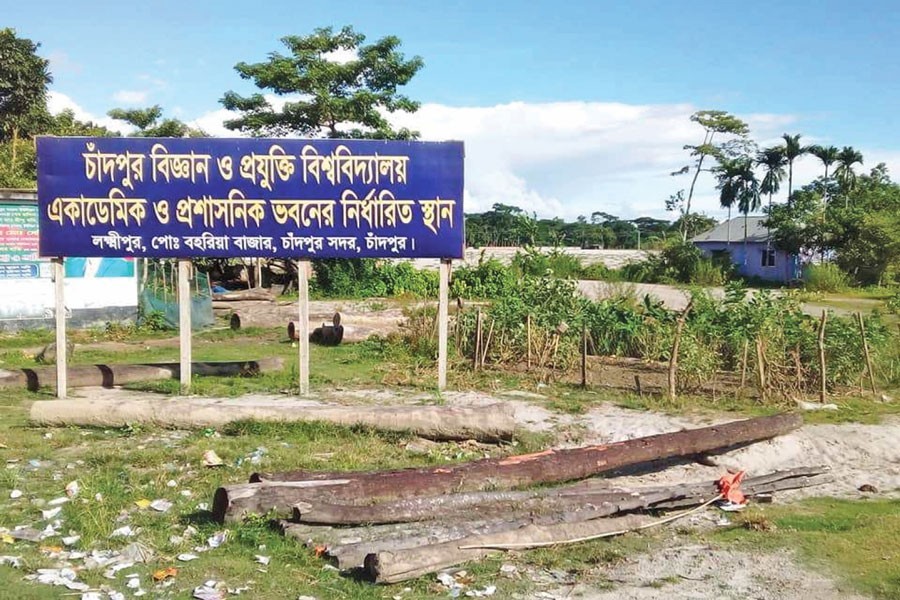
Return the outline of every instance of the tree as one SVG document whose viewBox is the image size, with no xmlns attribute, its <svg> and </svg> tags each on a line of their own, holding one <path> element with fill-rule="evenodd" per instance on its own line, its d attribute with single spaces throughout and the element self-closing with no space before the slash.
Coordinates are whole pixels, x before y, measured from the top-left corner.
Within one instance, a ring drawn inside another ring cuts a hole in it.
<svg viewBox="0 0 900 600">
<path fill-rule="evenodd" d="M 20 137 L 31 135 L 47 119 L 46 100 L 47 86 L 53 81 L 49 71 L 49 62 L 36 54 L 40 45 L 28 39 L 17 37 L 14 29 L 7 28 L 0 30 L 0 142 L 11 141 L 8 168 L 11 173 L 17 170 L 18 147 Z"/>
<path fill-rule="evenodd" d="M 206 133 L 199 129 L 193 128 L 178 119 L 170 118 L 160 120 L 162 116 L 162 109 L 158 104 L 148 108 L 127 109 L 115 108 L 107 112 L 109 117 L 123 121 L 135 127 L 138 131 L 132 134 L 136 137 L 174 137 L 178 138 L 189 137 L 209 137 Z"/>
<path fill-rule="evenodd" d="M 715 171 L 717 182 L 717 188 L 720 192 L 720 205 L 728 209 L 730 222 L 731 210 L 735 205 L 744 216 L 744 241 L 746 246 L 749 212 L 759 209 L 760 203 L 760 190 L 759 183 L 753 170 L 753 162 L 750 157 L 746 156 L 732 159 L 722 159 Z M 744 259 L 746 263 L 746 250 Z"/>
<path fill-rule="evenodd" d="M 834 175 L 841 189 L 844 193 L 846 198 L 856 185 L 857 176 L 853 169 L 854 164 L 863 164 L 863 157 L 860 152 L 849 146 L 845 146 L 837 155 L 838 166 L 835 170 Z"/>
<path fill-rule="evenodd" d="M 794 161 L 808 152 L 808 148 L 801 145 L 800 140 L 801 134 L 791 135 L 786 133 L 781 136 L 785 143 L 782 148 L 787 162 L 788 170 L 788 203 L 790 203 L 793 189 L 792 185 L 793 165 Z"/>
<path fill-rule="evenodd" d="M 703 127 L 704 134 L 702 143 L 695 146 L 687 145 L 683 148 L 691 151 L 691 156 L 695 158 L 694 173 L 685 205 L 684 214 L 689 216 L 691 212 L 691 204 L 696 183 L 706 158 L 711 157 L 716 160 L 728 154 L 728 148 L 721 143 L 713 144 L 716 134 L 740 138 L 745 138 L 749 132 L 749 127 L 740 119 L 724 111 L 704 110 L 695 113 L 689 118 Z M 688 165 L 671 175 L 677 175 L 689 172 L 692 166 Z M 682 233 L 682 239 L 687 240 L 687 233 L 685 229 Z"/>
<path fill-rule="evenodd" d="M 290 52 L 286 55 L 273 51 L 265 62 L 250 64 L 241 61 L 234 68 L 243 79 L 252 80 L 257 87 L 280 96 L 300 95 L 297 99 L 290 98 L 279 111 L 261 92 L 244 97 L 232 91 L 226 92 L 221 101 L 225 108 L 242 113 L 240 117 L 225 122 L 228 128 L 257 136 L 297 134 L 315 136 L 390 139 L 415 139 L 419 134 L 405 129 L 393 130 L 382 112 L 415 112 L 420 105 L 398 92 L 398 88 L 408 83 L 423 66 L 423 60 L 417 56 L 407 60 L 398 50 L 401 43 L 398 37 L 388 36 L 364 46 L 365 36 L 348 26 L 335 33 L 330 27 L 317 29 L 309 36 L 286 36 L 280 40 Z M 354 59 L 341 63 L 333 59 L 335 52 L 354 54 Z"/>
<path fill-rule="evenodd" d="M 773 195 L 779 191 L 781 183 L 785 176 L 785 167 L 787 160 L 782 148 L 780 147 L 770 147 L 759 152 L 756 159 L 757 165 L 764 167 L 765 171 L 764 177 L 760 183 L 760 193 L 769 195 L 769 206 L 771 210 Z"/>
<path fill-rule="evenodd" d="M 834 146 L 813 145 L 808 148 L 808 152 L 820 160 L 825 167 L 824 178 L 828 178 L 829 167 L 838 160 L 839 152 L 838 148 Z"/>
</svg>

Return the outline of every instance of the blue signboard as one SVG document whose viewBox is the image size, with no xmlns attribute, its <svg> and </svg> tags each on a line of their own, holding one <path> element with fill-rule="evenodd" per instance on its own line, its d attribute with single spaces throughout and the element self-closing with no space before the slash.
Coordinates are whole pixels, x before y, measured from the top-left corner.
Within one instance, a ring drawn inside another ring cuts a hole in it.
<svg viewBox="0 0 900 600">
<path fill-rule="evenodd" d="M 264 257 L 309 258 L 390 257 L 462 258 L 464 244 L 463 185 L 463 144 L 459 142 L 414 142 L 359 140 L 174 138 L 67 138 L 42 137 L 37 139 L 40 256 L 139 257 Z"/>
</svg>

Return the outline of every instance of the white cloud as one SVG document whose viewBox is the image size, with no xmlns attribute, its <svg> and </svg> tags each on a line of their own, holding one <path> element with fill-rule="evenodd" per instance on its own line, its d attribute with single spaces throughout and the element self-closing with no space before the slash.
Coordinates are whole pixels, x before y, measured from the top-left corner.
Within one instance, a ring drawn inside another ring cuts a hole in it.
<svg viewBox="0 0 900 600">
<path fill-rule="evenodd" d="M 114 93 L 112 97 L 114 101 L 124 104 L 136 105 L 137 104 L 142 104 L 146 102 L 148 95 L 148 91 L 132 90 L 121 90 Z"/>
<path fill-rule="evenodd" d="M 57 114 L 67 109 L 72 110 L 76 118 L 81 121 L 90 121 L 114 131 L 124 134 L 131 132 L 133 128 L 122 122 L 105 116 L 97 116 L 85 110 L 68 96 L 62 93 L 51 90 L 48 94 L 48 110 L 53 114 Z"/>
<path fill-rule="evenodd" d="M 328 61 L 339 64 L 344 64 L 357 59 L 358 57 L 356 50 L 352 49 L 340 48 L 334 51 L 323 53 L 321 57 Z"/>
<path fill-rule="evenodd" d="M 66 73 L 80 74 L 82 71 L 82 66 L 72 60 L 70 56 L 67 53 L 59 51 L 55 51 L 48 54 L 47 58 L 50 64 L 50 72 L 55 75 Z"/>
<path fill-rule="evenodd" d="M 483 107 L 455 107 L 425 103 L 417 113 L 388 115 L 394 125 L 419 130 L 425 140 L 463 140 L 466 145 L 466 211 L 488 210 L 494 202 L 515 205 L 544 217 L 558 216 L 569 219 L 601 210 L 625 218 L 644 216 L 674 218 L 664 210 L 664 200 L 681 188 L 689 188 L 691 175 L 676 177 L 668 175 L 690 162 L 683 145 L 699 143 L 703 132 L 688 118 L 698 108 L 688 104 L 652 105 L 588 102 L 530 103 L 519 102 Z M 762 144 L 778 143 L 781 133 L 798 129 L 797 117 L 784 114 L 740 114 L 750 124 L 752 137 Z M 724 218 L 712 176 L 703 172 L 697 182 L 693 209 Z M 189 122 L 214 136 L 235 137 L 242 135 L 224 127 L 223 122 L 237 115 L 219 107 Z M 860 148 L 866 159 L 865 172 L 879 162 L 886 162 L 894 175 L 900 173 L 900 151 Z M 794 189 L 821 175 L 821 167 L 814 157 L 803 157 L 794 164 Z M 277 108 L 295 97 L 266 97 Z M 827 139 L 815 139 L 811 131 L 804 141 L 830 143 Z M 786 181 L 777 200 L 783 200 L 787 185 Z"/>
</svg>

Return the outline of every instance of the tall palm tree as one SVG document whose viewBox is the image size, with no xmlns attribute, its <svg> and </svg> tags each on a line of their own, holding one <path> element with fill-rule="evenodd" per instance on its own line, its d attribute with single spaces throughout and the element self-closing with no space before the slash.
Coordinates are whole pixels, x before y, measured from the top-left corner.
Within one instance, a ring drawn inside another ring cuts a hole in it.
<svg viewBox="0 0 900 600">
<path fill-rule="evenodd" d="M 863 165 L 863 157 L 860 152 L 851 147 L 847 146 L 842 149 L 838 155 L 837 160 L 838 165 L 833 174 L 845 196 L 845 206 L 846 204 L 847 193 L 855 187 L 857 176 L 853 169 L 853 165 L 858 164 Z"/>
<path fill-rule="evenodd" d="M 808 152 L 816 157 L 821 161 L 825 168 L 824 177 L 826 180 L 828 177 L 829 167 L 838 160 L 839 152 L 838 148 L 834 146 L 829 146 L 813 145 L 808 148 Z"/>
<path fill-rule="evenodd" d="M 783 147 L 770 147 L 759 152 L 756 159 L 756 165 L 764 167 L 765 173 L 760 184 L 760 193 L 769 195 L 769 207 L 771 208 L 773 195 L 779 191 L 781 183 L 786 175 L 785 168 L 787 161 Z"/>
<path fill-rule="evenodd" d="M 745 156 L 721 161 L 716 171 L 717 188 L 720 192 L 720 205 L 728 209 L 730 219 L 732 207 L 736 205 L 738 209 L 744 216 L 744 261 L 746 265 L 747 256 L 748 218 L 749 212 L 756 210 L 760 207 L 760 185 L 753 170 L 754 163 L 750 157 Z M 728 240 L 730 244 L 730 234 Z"/>
<path fill-rule="evenodd" d="M 786 133 L 781 136 L 784 142 L 783 150 L 787 161 L 788 171 L 788 205 L 791 201 L 792 189 L 792 174 L 794 161 L 808 152 L 808 148 L 801 145 L 800 140 L 801 134 L 791 135 Z"/>
</svg>

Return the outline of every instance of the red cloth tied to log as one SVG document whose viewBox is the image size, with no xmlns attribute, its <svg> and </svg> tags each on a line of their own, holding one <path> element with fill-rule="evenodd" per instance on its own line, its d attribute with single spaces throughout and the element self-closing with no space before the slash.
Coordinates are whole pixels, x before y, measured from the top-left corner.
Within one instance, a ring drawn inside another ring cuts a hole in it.
<svg viewBox="0 0 900 600">
<path fill-rule="evenodd" d="M 734 504 L 746 504 L 746 498 L 740 490 L 740 485 L 745 475 L 746 471 L 742 470 L 735 473 L 728 473 L 720 478 L 717 485 L 722 496 L 725 500 Z"/>
</svg>

